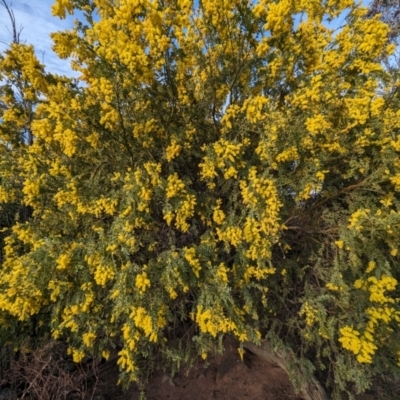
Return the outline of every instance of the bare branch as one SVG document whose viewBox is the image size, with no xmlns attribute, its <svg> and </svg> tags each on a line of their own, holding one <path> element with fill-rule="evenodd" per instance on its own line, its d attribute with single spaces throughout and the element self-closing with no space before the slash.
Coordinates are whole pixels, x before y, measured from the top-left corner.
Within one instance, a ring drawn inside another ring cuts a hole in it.
<svg viewBox="0 0 400 400">
<path fill-rule="evenodd" d="M 6 10 L 8 14 L 10 19 L 12 32 L 8 31 L 11 33 L 12 37 L 12 42 L 18 44 L 20 43 L 20 36 L 23 29 L 23 27 L 21 27 L 18 31 L 16 25 L 16 21 L 14 13 L 12 9 L 12 3 L 11 1 L 9 5 L 6 0 L 0 0 L 0 5 L 4 7 Z"/>
</svg>

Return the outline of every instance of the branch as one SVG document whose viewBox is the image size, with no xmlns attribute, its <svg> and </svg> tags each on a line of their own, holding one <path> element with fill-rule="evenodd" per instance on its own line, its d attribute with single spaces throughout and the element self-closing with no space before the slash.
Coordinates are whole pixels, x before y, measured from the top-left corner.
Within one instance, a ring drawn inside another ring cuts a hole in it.
<svg viewBox="0 0 400 400">
<path fill-rule="evenodd" d="M 244 347 L 251 352 L 270 363 L 272 363 L 278 366 L 288 373 L 291 370 L 296 370 L 296 375 L 303 377 L 303 382 L 301 383 L 300 394 L 303 399 L 308 400 L 329 400 L 329 397 L 322 386 L 313 375 L 306 373 L 298 367 L 290 364 L 291 358 L 294 356 L 288 352 L 280 351 L 273 349 L 269 341 L 263 340 L 260 347 L 250 342 L 245 342 Z"/>
<path fill-rule="evenodd" d="M 12 42 L 16 44 L 20 44 L 20 35 L 23 29 L 22 26 L 18 32 L 16 26 L 16 21 L 14 13 L 11 7 L 12 7 L 12 1 L 9 5 L 6 0 L 0 0 L 0 5 L 4 7 L 6 10 L 9 16 L 11 24 L 12 32 L 10 32 L 12 35 Z"/>
</svg>

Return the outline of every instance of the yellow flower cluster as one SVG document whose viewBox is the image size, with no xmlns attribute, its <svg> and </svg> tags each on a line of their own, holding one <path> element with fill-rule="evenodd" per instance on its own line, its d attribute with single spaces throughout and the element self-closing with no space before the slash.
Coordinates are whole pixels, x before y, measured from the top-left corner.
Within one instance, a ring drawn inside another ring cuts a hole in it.
<svg viewBox="0 0 400 400">
<path fill-rule="evenodd" d="M 220 199 L 218 199 L 214 208 L 213 215 L 212 217 L 214 222 L 218 225 L 220 225 L 224 222 L 225 218 L 225 214 L 221 209 L 222 200 Z"/>
<path fill-rule="evenodd" d="M 380 324 L 379 320 L 388 325 L 393 319 L 400 323 L 399 314 L 394 307 L 382 306 L 380 307 L 371 307 L 367 308 L 366 313 L 369 317 L 368 327 L 369 326 L 371 330 L 376 326 Z"/>
<path fill-rule="evenodd" d="M 318 310 L 310 305 L 308 302 L 304 302 L 304 303 L 299 313 L 300 316 L 305 315 L 305 319 L 306 323 L 308 326 L 312 326 L 317 320 L 318 322 Z"/>
<path fill-rule="evenodd" d="M 139 331 L 135 330 L 133 330 L 133 332 L 131 327 L 128 323 L 124 323 L 121 329 L 122 330 L 123 338 L 129 350 L 133 351 L 136 347 L 137 343 L 140 339 L 140 335 Z"/>
<path fill-rule="evenodd" d="M 222 310 L 217 308 L 209 309 L 204 309 L 204 306 L 198 305 L 196 313 L 195 320 L 199 327 L 201 332 L 208 333 L 215 338 L 219 333 L 225 333 L 232 332 L 236 330 L 236 324 L 222 314 Z"/>
<path fill-rule="evenodd" d="M 82 338 L 84 345 L 88 348 L 92 348 L 93 346 L 93 344 L 96 338 L 96 334 L 93 332 L 87 332 L 83 334 Z"/>
<path fill-rule="evenodd" d="M 224 283 L 228 283 L 229 279 L 228 276 L 229 270 L 225 265 L 224 263 L 221 263 L 218 267 L 216 271 L 216 277 L 221 281 Z"/>
<path fill-rule="evenodd" d="M 37 270 L 37 264 L 34 263 L 25 255 L 18 257 L 19 247 L 15 247 L 16 243 L 16 238 L 12 236 L 5 237 L 4 253 L 6 257 L 1 266 L 0 281 L 4 287 L 0 293 L 0 310 L 5 310 L 19 320 L 23 321 L 28 319 L 39 311 L 44 302 L 43 291 L 34 281 L 35 275 L 31 272 Z M 29 243 L 34 239 L 34 235 L 32 235 L 29 229 L 25 229 L 24 225 L 17 224 L 11 229 Z"/>
<path fill-rule="evenodd" d="M 142 294 L 143 293 L 145 292 L 147 288 L 151 286 L 151 284 L 150 280 L 149 280 L 146 272 L 141 273 L 143 274 L 138 274 L 136 277 L 135 281 L 135 285 L 139 290 Z"/>
<path fill-rule="evenodd" d="M 389 303 L 393 303 L 396 301 L 392 298 L 390 298 L 385 295 L 385 291 L 394 291 L 398 283 L 396 279 L 387 275 L 383 274 L 379 280 L 374 275 L 366 279 L 359 279 L 355 281 L 354 286 L 357 289 L 369 290 L 369 301 L 382 304 Z M 375 267 L 375 262 L 371 261 L 368 265 L 367 272 L 371 272 Z"/>
<path fill-rule="evenodd" d="M 283 33 L 289 34 L 291 27 L 291 18 L 290 18 L 292 10 L 290 0 L 284 0 L 277 3 L 268 2 L 268 13 L 266 17 L 267 25 L 264 27 L 275 35 L 285 34 Z"/>
<path fill-rule="evenodd" d="M 63 147 L 63 151 L 66 156 L 71 157 L 75 154 L 78 140 L 78 137 L 75 132 L 70 129 L 66 129 L 65 131 L 58 133 L 54 134 L 54 139 L 59 141 Z"/>
<path fill-rule="evenodd" d="M 365 54 L 376 56 L 381 50 L 381 49 L 387 45 L 387 36 L 389 32 L 389 26 L 386 24 L 379 21 L 379 17 L 375 16 L 374 18 L 370 19 L 361 19 L 355 24 L 355 28 L 359 33 L 360 36 L 356 38 L 360 41 L 358 47 L 358 51 L 362 52 Z"/>
<path fill-rule="evenodd" d="M 79 314 L 81 308 L 77 305 L 75 304 L 70 306 L 65 307 L 65 308 L 62 313 L 62 319 L 63 321 L 60 327 L 61 328 L 65 328 L 69 329 L 71 333 L 78 332 L 78 330 L 79 326 L 76 320 L 75 316 Z"/>
<path fill-rule="evenodd" d="M 263 96 L 255 96 L 245 100 L 241 109 L 240 110 L 241 112 L 246 113 L 246 118 L 250 123 L 254 124 L 267 118 L 268 114 L 262 110 L 270 103 L 269 99 Z M 240 109 L 236 106 L 232 106 L 230 110 L 230 115 L 232 115 L 234 109 L 236 112 Z M 264 45 L 263 50 L 267 49 Z"/>
<path fill-rule="evenodd" d="M 184 182 L 180 179 L 176 173 L 174 173 L 168 177 L 167 184 L 166 193 L 166 197 L 169 199 L 175 197 L 183 192 L 184 194 L 185 192 L 185 186 Z"/>
<path fill-rule="evenodd" d="M 282 204 L 279 199 L 277 190 L 274 184 L 270 179 L 258 176 L 256 169 L 252 167 L 249 172 L 248 181 L 243 180 L 239 183 L 244 204 L 248 205 L 252 209 L 256 211 L 258 215 L 259 225 L 260 232 L 267 236 L 264 241 L 263 239 L 258 247 L 262 254 L 268 255 L 268 249 L 282 227 L 279 222 L 279 210 Z M 257 245 L 257 243 L 252 243 L 252 245 Z"/>
<path fill-rule="evenodd" d="M 237 178 L 237 159 L 243 146 L 243 143 L 232 143 L 226 139 L 222 138 L 220 140 L 214 143 L 212 147 L 215 155 L 215 160 L 211 163 L 216 166 L 214 167 L 210 166 L 211 170 L 207 170 L 208 165 L 207 160 L 208 160 L 207 155 L 204 159 L 204 162 L 199 165 L 202 170 L 202 178 L 212 177 L 216 174 L 212 172 L 215 167 L 221 170 L 223 172 L 225 180 L 232 178 Z"/>
<path fill-rule="evenodd" d="M 70 14 L 74 13 L 73 12 L 74 6 L 72 1 L 68 0 L 58 0 L 53 4 L 52 9 L 52 14 L 59 17 L 64 19 L 66 16 L 66 12 Z"/>
<path fill-rule="evenodd" d="M 126 349 L 122 349 L 118 354 L 119 357 L 117 363 L 120 367 L 128 373 L 130 373 L 134 372 L 137 368 L 132 357 L 132 355 L 130 351 Z M 134 379 L 135 378 L 131 379 L 134 380 Z"/>
<path fill-rule="evenodd" d="M 14 190 L 7 190 L 5 187 L 1 186 L 0 187 L 0 203 L 10 203 L 16 200 L 16 191 Z"/>
<path fill-rule="evenodd" d="M 183 232 L 187 232 L 190 226 L 186 219 L 193 217 L 196 203 L 196 199 L 195 195 L 188 194 L 179 202 L 179 207 L 176 212 L 176 227 Z"/>
<path fill-rule="evenodd" d="M 97 267 L 94 274 L 94 278 L 97 284 L 101 286 L 105 286 L 107 282 L 113 279 L 115 274 L 115 271 L 113 267 L 100 264 Z"/>
<path fill-rule="evenodd" d="M 345 349 L 350 351 L 357 356 L 357 361 L 361 363 L 372 363 L 372 357 L 377 349 L 377 346 L 373 343 L 373 339 L 371 334 L 367 330 L 361 337 L 359 332 L 349 326 L 346 326 L 340 329 L 341 337 L 340 335 L 339 341 Z"/>
<path fill-rule="evenodd" d="M 148 338 L 150 342 L 155 342 L 159 339 L 157 333 L 153 327 L 153 323 L 151 317 L 143 307 L 132 307 L 131 312 L 129 316 L 133 321 L 136 327 L 142 330 Z"/>
<path fill-rule="evenodd" d="M 366 271 L 367 274 L 373 271 L 376 267 L 376 262 L 374 261 L 369 261 L 368 264 Z"/>
<path fill-rule="evenodd" d="M 257 171 L 255 167 L 252 167 L 249 172 L 248 180 L 249 184 L 245 181 L 240 181 L 240 186 L 243 199 L 244 203 L 254 207 L 257 205 L 260 200 L 266 201 L 267 205 L 271 207 L 271 211 L 277 211 L 281 204 L 277 200 L 277 193 L 272 180 L 265 178 L 257 176 Z"/>
<path fill-rule="evenodd" d="M 296 161 L 299 157 L 296 147 L 293 146 L 286 149 L 282 152 L 277 155 L 276 157 L 276 161 L 277 163 L 281 163 L 291 161 Z"/>
<path fill-rule="evenodd" d="M 184 250 L 184 256 L 186 260 L 189 264 L 190 265 L 195 276 L 199 279 L 200 275 L 199 274 L 202 268 L 199 260 L 196 256 L 196 251 L 193 247 L 189 248 L 186 247 L 182 250 Z"/>
<path fill-rule="evenodd" d="M 261 267 L 249 266 L 248 268 L 247 266 L 245 273 L 243 277 L 245 282 L 249 282 L 252 277 L 257 278 L 255 279 L 260 280 L 276 272 L 276 269 L 272 267 Z"/>
<path fill-rule="evenodd" d="M 62 254 L 57 258 L 56 263 L 57 264 L 56 268 L 60 270 L 64 270 L 68 268 L 70 264 L 71 258 L 73 252 L 78 246 L 78 244 L 77 243 L 73 243 L 68 250 L 68 251 Z"/>
<path fill-rule="evenodd" d="M 361 231 L 363 227 L 362 224 L 363 220 L 367 219 L 368 218 L 370 214 L 370 210 L 368 209 L 360 209 L 353 213 L 349 219 L 349 228 L 354 230 Z"/>
<path fill-rule="evenodd" d="M 200 172 L 200 176 L 203 181 L 207 181 L 207 186 L 211 189 L 216 186 L 213 182 L 208 182 L 215 178 L 214 177 L 218 176 L 218 174 L 216 171 L 216 166 L 214 162 L 208 155 L 203 158 L 203 162 L 199 164 Z"/>
<path fill-rule="evenodd" d="M 28 179 L 26 179 L 24 183 L 24 187 L 23 187 L 22 191 L 25 196 L 25 198 L 26 204 L 34 206 L 37 204 L 37 199 L 39 194 L 40 188 L 40 181 L 38 180 L 33 181 Z"/>
<path fill-rule="evenodd" d="M 228 130 L 232 129 L 232 121 L 236 116 L 240 110 L 240 108 L 239 106 L 234 104 L 230 104 L 225 111 L 225 113 L 221 119 L 221 123 L 226 126 L 226 127 Z"/>
<path fill-rule="evenodd" d="M 260 225 L 258 221 L 255 218 L 251 217 L 247 217 L 244 225 L 243 232 L 244 239 L 249 243 L 256 243 L 260 242 L 261 238 L 260 231 Z"/>
<path fill-rule="evenodd" d="M 321 133 L 327 130 L 331 127 L 331 125 L 326 119 L 323 115 L 319 114 L 311 118 L 307 118 L 305 125 L 307 129 L 312 135 L 317 135 L 315 134 Z"/>
<path fill-rule="evenodd" d="M 369 306 L 366 310 L 366 314 L 368 318 L 366 329 L 362 335 L 357 331 L 349 327 L 345 327 L 340 330 L 342 335 L 339 339 L 345 349 L 352 351 L 357 356 L 357 360 L 361 363 L 372 363 L 372 357 L 377 349 L 375 342 L 376 330 L 378 326 L 381 331 L 394 319 L 398 320 L 398 314 L 393 306 L 388 306 L 388 304 L 394 304 L 396 300 L 387 296 L 385 292 L 396 290 L 397 280 L 392 277 L 383 274 L 380 279 L 373 276 L 366 279 L 359 279 L 354 282 L 354 288 L 369 292 L 369 300 L 372 304 L 377 302 L 381 306 Z M 374 271 L 376 267 L 375 261 L 370 261 L 365 272 L 370 273 Z M 390 329 L 388 326 L 386 329 Z"/>
<path fill-rule="evenodd" d="M 233 246 L 237 247 L 242 241 L 242 231 L 239 227 L 229 226 L 223 229 L 219 228 L 216 228 L 216 232 L 218 236 L 218 237 L 221 241 L 225 241 Z"/>
<path fill-rule="evenodd" d="M 73 348 L 74 347 L 69 347 L 67 350 L 67 354 L 72 355 L 73 361 L 73 362 L 78 363 L 82 361 L 85 356 L 85 352 L 79 349 Z"/>
<path fill-rule="evenodd" d="M 172 142 L 166 149 L 166 156 L 165 156 L 168 162 L 170 162 L 179 155 L 180 151 L 181 151 L 182 147 L 181 145 L 177 144 L 176 140 L 172 140 Z"/>
<path fill-rule="evenodd" d="M 118 201 L 115 199 L 111 199 L 103 197 L 102 197 L 98 200 L 96 200 L 95 205 L 93 212 L 98 218 L 103 212 L 109 215 L 113 215 L 115 214 Z"/>
<path fill-rule="evenodd" d="M 399 173 L 395 175 L 390 178 L 391 183 L 395 186 L 396 191 L 400 191 L 400 173 Z"/>
<path fill-rule="evenodd" d="M 327 282 L 329 283 L 325 283 L 327 284 L 325 285 L 327 289 L 333 291 L 337 291 L 341 289 L 340 287 L 336 285 L 331 283 L 332 282 Z"/>
</svg>

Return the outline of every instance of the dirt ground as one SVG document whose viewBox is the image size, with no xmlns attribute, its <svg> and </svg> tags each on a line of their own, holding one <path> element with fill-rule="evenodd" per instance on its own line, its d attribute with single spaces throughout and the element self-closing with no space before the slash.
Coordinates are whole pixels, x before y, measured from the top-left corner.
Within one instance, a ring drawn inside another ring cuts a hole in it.
<svg viewBox="0 0 400 400">
<path fill-rule="evenodd" d="M 246 362 L 242 362 L 235 351 L 229 351 L 222 356 L 212 359 L 208 368 L 203 369 L 202 367 L 190 371 L 188 376 L 184 373 L 180 373 L 173 380 L 161 373 L 154 376 L 146 394 L 148 400 L 187 400 L 191 399 L 204 400 L 241 400 L 245 399 L 252 400 L 293 400 L 297 398 L 285 373 L 280 369 L 261 360 L 257 356 L 246 356 Z M 126 399 L 135 400 L 139 399 L 139 393 L 132 390 Z"/>
<path fill-rule="evenodd" d="M 285 371 L 273 364 L 267 362 L 246 350 L 243 362 L 239 356 L 237 350 L 237 344 L 227 344 L 225 354 L 209 358 L 207 363 L 203 361 L 188 371 L 183 368 L 178 374 L 172 378 L 161 371 L 154 374 L 148 384 L 146 392 L 146 400 L 302 400 L 302 397 L 296 396 L 292 385 Z M 118 378 L 118 368 L 114 366 L 105 373 L 100 374 L 97 384 L 96 394 L 91 400 L 140 400 L 140 391 L 134 386 L 125 392 L 114 384 Z M 356 400 L 400 400 L 400 395 L 384 396 L 375 391 L 369 394 L 356 395 Z"/>
<path fill-rule="evenodd" d="M 190 369 L 182 368 L 173 378 L 162 371 L 156 371 L 149 381 L 146 390 L 146 400 L 301 400 L 295 394 L 286 373 L 280 368 L 265 361 L 247 350 L 242 361 L 238 353 L 238 343 L 227 340 L 225 344 L 225 353 L 210 358 L 206 361 L 202 360 Z M 12 362 L 10 368 L 0 381 L 0 400 L 57 400 L 62 398 L 70 400 L 140 400 L 140 390 L 133 384 L 126 392 L 117 384 L 119 372 L 115 357 L 107 362 L 94 365 L 90 359 L 79 365 L 72 363 L 69 356 L 66 357 L 66 344 L 51 342 L 34 352 L 22 354 Z"/>
<path fill-rule="evenodd" d="M 245 352 L 243 361 L 239 357 L 237 343 L 229 341 L 225 343 L 225 353 L 210 358 L 206 361 L 201 361 L 189 370 L 184 368 L 172 377 L 161 371 L 156 371 L 149 381 L 145 392 L 147 400 L 302 400 L 296 395 L 285 371 L 248 351 Z M 116 358 L 100 365 L 94 369 L 90 361 L 86 361 L 86 367 L 80 370 L 76 365 L 64 358 L 65 345 L 49 345 L 33 355 L 28 355 L 16 362 L 7 379 L 0 380 L 0 400 L 57 400 L 61 398 L 72 400 L 140 400 L 140 390 L 133 384 L 126 392 L 117 384 L 119 373 Z M 392 391 L 388 398 L 376 390 L 356 397 L 357 400 L 400 400 L 400 382 L 395 393 Z"/>
<path fill-rule="evenodd" d="M 235 345 L 228 346 L 224 354 L 210 358 L 207 363 L 203 362 L 188 371 L 182 370 L 172 378 L 161 371 L 157 373 L 151 378 L 146 391 L 146 400 L 288 400 L 301 400 L 295 394 L 286 373 L 278 367 L 264 361 L 247 351 L 242 362 L 239 356 Z M 139 400 L 140 394 L 138 388 L 132 387 L 125 393 L 119 389 L 117 393 L 115 385 L 110 385 L 112 377 L 118 378 L 115 370 L 101 374 L 97 383 L 97 393 L 92 400 Z"/>
</svg>

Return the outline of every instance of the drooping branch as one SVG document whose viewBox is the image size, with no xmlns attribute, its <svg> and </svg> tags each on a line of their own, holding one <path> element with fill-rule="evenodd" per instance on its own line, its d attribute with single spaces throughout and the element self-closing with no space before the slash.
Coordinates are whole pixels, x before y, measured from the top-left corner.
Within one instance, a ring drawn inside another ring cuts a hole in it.
<svg viewBox="0 0 400 400">
<path fill-rule="evenodd" d="M 278 366 L 288 373 L 289 369 L 293 369 L 293 366 L 289 367 L 291 354 L 287 352 L 280 352 L 273 349 L 270 343 L 266 340 L 263 340 L 260 347 L 250 342 L 245 342 L 244 347 L 251 352 L 270 363 L 274 364 Z M 306 400 L 329 400 L 329 397 L 322 386 L 314 376 L 310 375 L 306 375 L 305 371 L 298 369 L 296 372 L 297 376 L 303 377 L 303 382 L 302 382 L 299 394 Z"/>
</svg>

